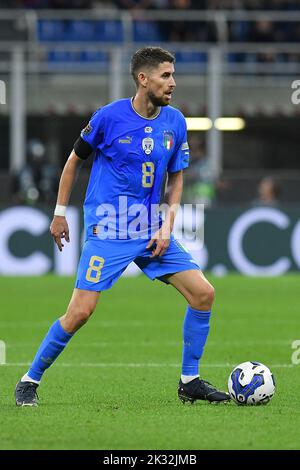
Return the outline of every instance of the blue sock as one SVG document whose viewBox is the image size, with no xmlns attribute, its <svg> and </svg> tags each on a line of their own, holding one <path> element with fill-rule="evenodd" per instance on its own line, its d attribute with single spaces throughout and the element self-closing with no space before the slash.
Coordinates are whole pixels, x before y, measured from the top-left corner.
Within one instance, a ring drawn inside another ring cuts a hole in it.
<svg viewBox="0 0 300 470">
<path fill-rule="evenodd" d="M 35 380 L 40 381 L 42 376 L 44 372 L 55 360 L 65 347 L 73 335 L 65 332 L 61 325 L 59 320 L 56 320 L 50 328 L 46 336 L 40 346 L 32 363 L 27 375 Z"/>
<path fill-rule="evenodd" d="M 194 309 L 189 306 L 187 308 L 183 326 L 183 344 L 184 342 L 182 361 L 182 375 L 191 376 L 199 374 L 199 361 L 203 353 L 204 348 L 209 331 L 209 321 L 211 313 L 210 311 L 206 311 L 206 312 Z"/>
</svg>

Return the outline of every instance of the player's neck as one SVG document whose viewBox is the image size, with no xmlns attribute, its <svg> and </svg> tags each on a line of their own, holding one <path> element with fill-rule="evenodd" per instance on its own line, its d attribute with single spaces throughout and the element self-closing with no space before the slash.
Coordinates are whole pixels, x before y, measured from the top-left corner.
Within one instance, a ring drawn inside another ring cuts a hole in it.
<svg viewBox="0 0 300 470">
<path fill-rule="evenodd" d="M 160 107 L 155 106 L 148 98 L 137 93 L 133 98 L 132 100 L 132 104 L 133 108 L 139 115 L 148 119 L 151 119 L 156 117 L 160 112 Z"/>
</svg>

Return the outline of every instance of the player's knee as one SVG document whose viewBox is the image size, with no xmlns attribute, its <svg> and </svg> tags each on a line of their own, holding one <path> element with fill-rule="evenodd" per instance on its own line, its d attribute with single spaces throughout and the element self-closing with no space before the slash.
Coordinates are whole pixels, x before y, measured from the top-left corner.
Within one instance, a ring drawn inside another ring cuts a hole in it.
<svg viewBox="0 0 300 470">
<path fill-rule="evenodd" d="M 91 314 L 84 310 L 80 310 L 76 312 L 74 316 L 74 320 L 75 322 L 77 327 L 83 326 L 88 320 Z"/>
<path fill-rule="evenodd" d="M 75 308 L 74 305 L 71 313 L 72 321 L 76 327 L 77 328 L 78 328 L 84 325 L 88 320 L 92 314 L 94 310 L 95 307 L 92 305 L 87 305 L 81 306 L 83 305 L 77 305 Z"/>
<path fill-rule="evenodd" d="M 214 301 L 215 295 L 215 290 L 213 286 L 209 283 L 207 283 L 203 286 L 202 284 L 200 289 L 194 294 L 191 302 L 190 303 L 191 307 L 195 309 L 200 310 L 206 311 L 211 310 Z"/>
</svg>

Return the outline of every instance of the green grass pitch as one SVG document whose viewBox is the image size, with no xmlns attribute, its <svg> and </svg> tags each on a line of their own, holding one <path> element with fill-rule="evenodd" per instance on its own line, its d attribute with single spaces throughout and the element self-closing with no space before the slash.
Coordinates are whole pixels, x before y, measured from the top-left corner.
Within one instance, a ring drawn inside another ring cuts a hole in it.
<svg viewBox="0 0 300 470">
<path fill-rule="evenodd" d="M 7 365 L 0 365 L 0 449 L 163 449 L 167 450 L 224 449 L 300 449 L 300 365 L 291 365 L 292 341 L 300 339 L 299 318 L 299 275 L 270 279 L 255 279 L 231 275 L 224 278 L 210 278 L 216 288 L 217 295 L 211 325 L 211 331 L 202 361 L 201 376 L 222 388 L 226 388 L 228 376 L 233 366 L 246 360 L 255 360 L 267 364 L 274 373 L 277 383 L 276 395 L 266 407 L 241 407 L 231 403 L 227 405 L 211 405 L 204 402 L 183 405 L 177 398 L 177 385 L 180 373 L 182 323 L 186 302 L 172 287 L 150 281 L 145 277 L 121 279 L 111 290 L 103 294 L 96 311 L 86 326 L 77 334 L 57 361 L 47 372 L 39 389 L 40 403 L 38 408 L 17 408 L 14 403 L 13 393 L 16 382 L 25 372 L 50 324 L 64 312 L 73 286 L 73 279 L 48 276 L 37 278 L 0 278 L 0 339 L 6 342 Z"/>
</svg>

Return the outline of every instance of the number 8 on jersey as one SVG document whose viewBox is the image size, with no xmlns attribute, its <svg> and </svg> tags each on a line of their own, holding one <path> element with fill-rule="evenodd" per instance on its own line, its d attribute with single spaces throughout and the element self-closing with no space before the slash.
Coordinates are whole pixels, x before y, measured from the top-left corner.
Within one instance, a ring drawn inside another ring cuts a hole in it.
<svg viewBox="0 0 300 470">
<path fill-rule="evenodd" d="M 142 186 L 145 187 L 151 187 L 153 186 L 154 178 L 154 173 L 155 167 L 153 162 L 144 162 L 142 165 L 142 174 L 143 172 L 142 181 Z"/>
</svg>

